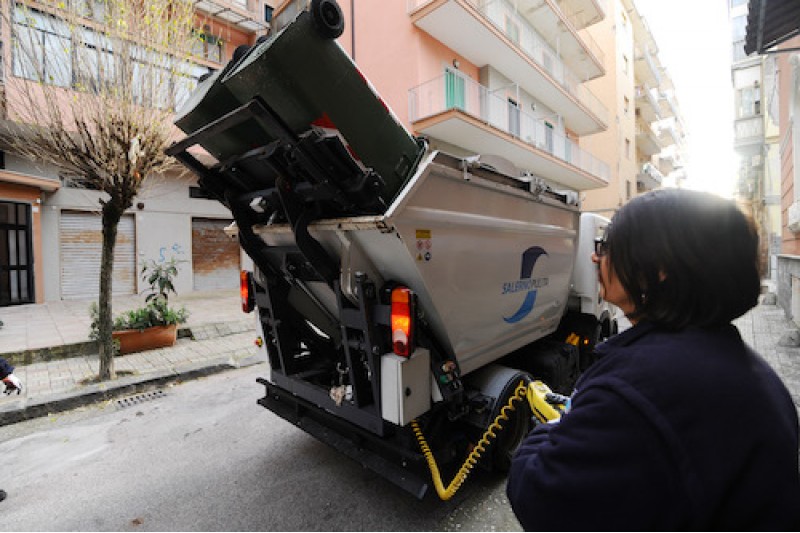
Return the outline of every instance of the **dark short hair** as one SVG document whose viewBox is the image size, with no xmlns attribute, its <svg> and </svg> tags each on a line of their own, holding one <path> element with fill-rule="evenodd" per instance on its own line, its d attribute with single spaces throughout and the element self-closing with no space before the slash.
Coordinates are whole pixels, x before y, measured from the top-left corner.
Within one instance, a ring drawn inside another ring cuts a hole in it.
<svg viewBox="0 0 800 533">
<path fill-rule="evenodd" d="M 635 198 L 621 208 L 613 217 L 606 236 L 610 266 L 635 306 L 631 318 L 644 319 L 672 329 L 681 329 L 687 326 L 707 327 L 725 324 L 742 315 L 756 305 L 760 290 L 760 276 L 758 262 L 758 237 L 753 223 L 733 202 L 710 193 L 680 189 L 661 189 Z"/>
</svg>

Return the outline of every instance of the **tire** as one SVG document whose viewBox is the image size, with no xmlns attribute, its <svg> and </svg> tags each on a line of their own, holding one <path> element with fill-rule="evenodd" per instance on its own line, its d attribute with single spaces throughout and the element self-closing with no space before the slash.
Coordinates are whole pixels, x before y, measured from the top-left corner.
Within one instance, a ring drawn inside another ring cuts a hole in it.
<svg viewBox="0 0 800 533">
<path fill-rule="evenodd" d="M 314 26 L 318 34 L 325 39 L 334 39 L 340 36 L 344 30 L 344 20 L 342 12 L 339 6 L 335 0 L 312 0 L 310 10 L 314 22 Z"/>
<path fill-rule="evenodd" d="M 494 422 L 516 392 L 520 382 L 530 383 L 533 379 L 528 372 L 494 363 L 484 367 L 470 374 L 466 379 L 467 386 L 485 396 L 494 399 L 488 413 L 488 418 L 481 418 L 481 426 L 475 426 L 481 436 L 490 424 Z M 507 472 L 510 467 L 513 456 L 532 427 L 532 414 L 528 401 L 524 398 L 515 403 L 515 409 L 508 414 L 508 420 L 500 421 L 502 429 L 495 431 L 496 437 L 486 450 L 487 456 L 483 459 L 492 464 L 492 469 Z"/>
</svg>

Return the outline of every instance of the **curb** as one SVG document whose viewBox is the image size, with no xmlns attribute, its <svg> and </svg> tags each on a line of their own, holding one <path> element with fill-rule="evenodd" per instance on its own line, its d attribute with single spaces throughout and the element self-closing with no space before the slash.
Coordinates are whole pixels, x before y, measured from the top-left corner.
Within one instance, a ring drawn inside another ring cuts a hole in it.
<svg viewBox="0 0 800 533">
<path fill-rule="evenodd" d="M 91 355 L 95 355 L 99 352 L 98 343 L 92 340 L 81 342 L 26 350 L 14 352 L 0 353 L 0 357 L 4 358 L 13 366 L 25 366 L 42 362 L 47 362 Z M 198 324 L 191 326 L 185 326 L 177 329 L 177 339 L 190 338 L 196 340 L 206 340 L 211 338 L 220 337 L 251 330 L 255 330 L 255 325 L 248 320 L 239 320 L 224 322 Z"/>
<path fill-rule="evenodd" d="M 143 392 L 162 386 L 200 378 L 226 371 L 255 365 L 263 362 L 258 355 L 251 355 L 235 361 L 232 355 L 214 361 L 157 371 L 143 375 L 123 376 L 112 382 L 104 382 L 87 385 L 78 390 L 32 400 L 22 399 L 17 402 L 7 404 L 0 412 L 0 427 L 73 409 L 82 406 L 103 401 L 113 400 L 120 397 Z"/>
</svg>

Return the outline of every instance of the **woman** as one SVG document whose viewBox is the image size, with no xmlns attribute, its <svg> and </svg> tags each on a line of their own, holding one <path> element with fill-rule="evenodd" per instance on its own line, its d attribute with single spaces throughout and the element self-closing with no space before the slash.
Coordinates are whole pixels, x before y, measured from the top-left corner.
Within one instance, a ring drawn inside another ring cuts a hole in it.
<svg viewBox="0 0 800 533">
<path fill-rule="evenodd" d="M 707 193 L 679 190 L 659 190 L 634 199 L 618 211 L 592 257 L 598 266 L 602 297 L 620 308 L 634 326 L 597 347 L 597 362 L 578 380 L 569 411 L 558 423 L 538 425 L 527 437 L 514 458 L 506 490 L 516 516 L 526 530 L 798 530 L 800 526 L 800 476 L 798 472 L 798 413 L 786 388 L 767 364 L 744 344 L 732 321 L 756 305 L 760 289 L 757 236 L 751 223 L 731 202 Z"/>
</svg>

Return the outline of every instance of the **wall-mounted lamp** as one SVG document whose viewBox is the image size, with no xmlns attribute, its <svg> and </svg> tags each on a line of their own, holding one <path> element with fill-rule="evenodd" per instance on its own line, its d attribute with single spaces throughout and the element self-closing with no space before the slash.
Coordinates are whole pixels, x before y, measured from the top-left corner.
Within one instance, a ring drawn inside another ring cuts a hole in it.
<svg viewBox="0 0 800 533">
<path fill-rule="evenodd" d="M 453 67 L 457 69 L 460 67 L 460 63 L 458 59 L 453 59 L 452 63 Z"/>
</svg>

